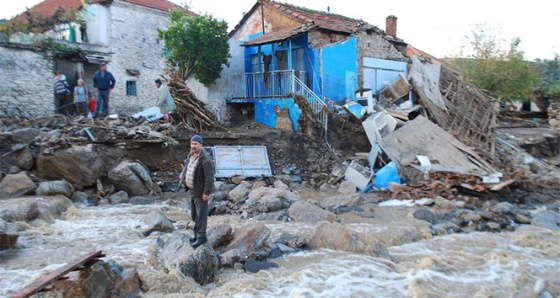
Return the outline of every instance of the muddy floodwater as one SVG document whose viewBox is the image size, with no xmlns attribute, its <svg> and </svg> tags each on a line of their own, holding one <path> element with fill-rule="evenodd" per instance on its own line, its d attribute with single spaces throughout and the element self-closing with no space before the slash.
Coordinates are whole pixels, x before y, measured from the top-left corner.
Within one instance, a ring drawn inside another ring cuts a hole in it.
<svg viewBox="0 0 560 298">
<path fill-rule="evenodd" d="M 141 237 L 142 217 L 155 208 L 160 209 L 178 226 L 185 221 L 185 206 L 171 206 L 161 203 L 147 206 L 126 205 L 76 208 L 72 207 L 52 224 L 36 222 L 32 224 L 20 223 L 19 249 L 0 252 L 0 297 L 5 297 L 49 272 L 90 251 L 101 250 L 106 254 L 105 261 L 113 260 L 123 267 L 133 267 L 137 269 L 147 292 L 141 297 L 535 297 L 534 287 L 546 280 L 546 290 L 556 297 L 560 296 L 560 232 L 530 225 L 520 225 L 515 231 L 497 233 L 479 232 L 432 237 L 428 235 L 422 240 L 388 247 L 393 261 L 360 254 L 335 251 L 325 249 L 304 251 L 273 259 L 279 266 L 253 274 L 237 269 L 221 269 L 214 283 L 203 286 L 174 272 L 165 273 L 154 268 L 146 262 L 147 246 L 158 237 L 166 239 L 166 234 Z M 390 234 L 391 228 L 409 224 L 409 207 L 376 207 L 374 218 L 368 219 L 349 214 L 342 217 L 344 224 L 356 230 L 384 229 Z M 275 234 L 287 231 L 309 238 L 315 225 L 306 223 L 272 221 L 262 221 Z M 257 220 L 243 220 L 236 216 L 210 216 L 209 226 L 227 222 L 234 228 Z M 178 229 L 174 232 L 192 234 L 191 230 Z"/>
</svg>

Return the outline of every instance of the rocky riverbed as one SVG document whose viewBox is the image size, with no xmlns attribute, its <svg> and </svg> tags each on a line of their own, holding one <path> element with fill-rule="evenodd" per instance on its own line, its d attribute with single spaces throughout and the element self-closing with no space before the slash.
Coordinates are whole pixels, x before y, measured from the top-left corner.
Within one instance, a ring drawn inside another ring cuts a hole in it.
<svg viewBox="0 0 560 298">
<path fill-rule="evenodd" d="M 96 293 L 116 297 L 141 296 L 145 297 L 226 296 L 252 297 L 281 296 L 366 296 L 375 291 L 385 296 L 404 297 L 425 296 L 446 297 L 451 289 L 459 297 L 486 296 L 507 297 L 532 295 L 545 297 L 560 295 L 560 283 L 551 277 L 560 265 L 558 261 L 560 220 L 556 168 L 536 159 L 519 165 L 519 177 L 528 178 L 511 183 L 497 191 L 488 191 L 482 182 L 469 176 L 431 176 L 429 183 L 414 188 L 361 192 L 343 176 L 351 161 L 364 163 L 362 152 L 367 150 L 367 141 L 356 125 L 347 122 L 348 135 L 338 134 L 328 144 L 321 138 L 267 128 L 256 123 L 241 124 L 231 131 L 204 132 L 206 145 L 267 145 L 272 172 L 272 177 L 256 178 L 236 176 L 216 181 L 216 190 L 210 202 L 209 243 L 193 251 L 186 239 L 192 232 L 184 191 L 172 192 L 192 130 L 122 117 L 93 122 L 83 118 L 57 117 L 31 121 L 14 120 L 4 123 L 0 136 L 3 155 L 0 200 L 1 295 L 5 296 L 77 257 L 93 250 L 102 250 L 106 255 L 103 261 L 56 283 L 52 295 L 68 297 L 96 297 Z M 390 199 L 394 193 L 408 193 L 408 198 Z M 469 185 L 459 181 L 475 181 Z"/>
</svg>

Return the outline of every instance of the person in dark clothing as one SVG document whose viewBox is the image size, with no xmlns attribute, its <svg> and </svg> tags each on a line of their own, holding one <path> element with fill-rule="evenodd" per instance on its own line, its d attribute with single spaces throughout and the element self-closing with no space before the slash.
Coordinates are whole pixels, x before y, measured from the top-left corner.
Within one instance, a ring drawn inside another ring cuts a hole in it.
<svg viewBox="0 0 560 298">
<path fill-rule="evenodd" d="M 103 61 L 100 65 L 100 69 L 94 74 L 93 81 L 93 86 L 97 92 L 97 99 L 96 116 L 99 117 L 103 116 L 104 117 L 108 116 L 109 112 L 109 99 L 110 93 L 113 89 L 116 83 L 115 79 L 111 72 L 107 71 L 107 65 Z"/>
<path fill-rule="evenodd" d="M 202 137 L 198 135 L 194 135 L 191 139 L 189 154 L 185 160 L 184 168 L 178 179 L 185 179 L 185 188 L 187 192 L 191 189 L 191 213 L 192 219 L 195 223 L 194 230 L 194 236 L 190 240 L 194 249 L 207 241 L 206 233 L 208 213 L 208 203 L 210 196 L 214 191 L 214 169 L 211 158 L 202 149 L 203 142 Z"/>
<path fill-rule="evenodd" d="M 54 79 L 53 86 L 55 93 L 55 112 L 62 114 L 69 114 L 70 109 L 68 106 L 71 104 L 69 94 L 70 96 L 70 92 L 68 83 L 66 80 L 66 76 L 56 69 Z"/>
</svg>

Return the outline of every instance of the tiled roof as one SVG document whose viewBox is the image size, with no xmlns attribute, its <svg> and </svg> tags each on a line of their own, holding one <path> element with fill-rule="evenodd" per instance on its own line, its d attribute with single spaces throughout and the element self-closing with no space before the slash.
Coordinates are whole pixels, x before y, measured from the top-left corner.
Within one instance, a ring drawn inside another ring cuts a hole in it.
<svg viewBox="0 0 560 298">
<path fill-rule="evenodd" d="M 30 10 L 31 14 L 36 14 L 45 17 L 49 17 L 54 15 L 60 7 L 61 7 L 67 10 L 70 9 L 75 9 L 79 8 L 83 6 L 82 0 L 46 0 L 34 6 Z M 173 8 L 182 8 L 177 5 L 166 0 L 122 0 L 122 1 L 143 6 L 152 8 L 164 11 L 168 11 Z M 102 4 L 105 3 L 110 4 L 114 1 L 110 0 L 94 0 L 89 2 Z M 27 19 L 23 13 L 15 17 L 16 21 L 24 21 Z"/>
<path fill-rule="evenodd" d="M 48 17 L 53 16 L 60 7 L 67 9 L 74 9 L 79 8 L 83 5 L 81 0 L 46 0 L 34 6 L 29 9 L 32 14 L 39 15 L 44 17 Z M 18 20 L 25 14 L 23 13 L 15 17 Z"/>
<path fill-rule="evenodd" d="M 245 46 L 260 45 L 269 43 L 274 42 L 286 40 L 304 33 L 309 32 L 318 28 L 318 25 L 309 25 L 305 24 L 293 29 L 279 30 L 270 32 L 266 34 L 253 39 L 243 44 Z"/>
<path fill-rule="evenodd" d="M 367 23 L 367 22 L 346 17 L 341 15 L 333 14 L 326 12 L 316 11 L 288 4 L 266 0 L 258 0 L 258 2 L 268 8 L 275 10 L 304 24 L 308 23 L 312 23 L 319 26 L 320 28 L 339 32 L 352 33 L 365 29 L 372 29 L 376 27 Z"/>
</svg>

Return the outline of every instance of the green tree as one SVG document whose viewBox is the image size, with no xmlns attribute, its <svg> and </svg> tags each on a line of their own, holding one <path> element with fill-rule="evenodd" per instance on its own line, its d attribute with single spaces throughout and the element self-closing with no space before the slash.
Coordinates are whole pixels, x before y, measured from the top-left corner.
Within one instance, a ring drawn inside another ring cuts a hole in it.
<svg viewBox="0 0 560 298">
<path fill-rule="evenodd" d="M 227 22 L 218 20 L 208 15 L 203 15 L 191 16 L 180 10 L 175 9 L 170 12 L 171 23 L 167 29 L 158 29 L 159 37 L 165 41 L 166 57 L 168 64 L 171 68 L 181 79 L 185 80 L 192 75 L 199 81 L 207 87 L 220 77 L 220 73 L 224 64 L 228 66 L 228 59 L 230 58 L 227 29 Z"/>
<path fill-rule="evenodd" d="M 540 75 L 540 79 L 538 84 L 536 88 L 536 92 L 540 95 L 548 97 L 560 96 L 560 54 L 556 54 L 553 60 L 542 60 L 542 61 L 538 59 L 535 61 L 538 65 Z"/>
<path fill-rule="evenodd" d="M 523 53 L 519 48 L 521 41 L 518 37 L 514 39 L 509 43 L 509 49 L 504 49 L 500 46 L 504 41 L 488 34 L 479 27 L 477 31 L 472 31 L 472 37 L 468 37 L 471 53 L 464 58 L 455 58 L 451 59 L 451 64 L 458 68 L 465 76 L 472 80 L 474 84 L 491 96 L 503 102 L 520 101 L 527 101 L 531 99 L 532 95 L 532 90 L 536 83 L 538 78 L 537 72 L 531 66 L 530 62 L 524 60 Z"/>
</svg>

